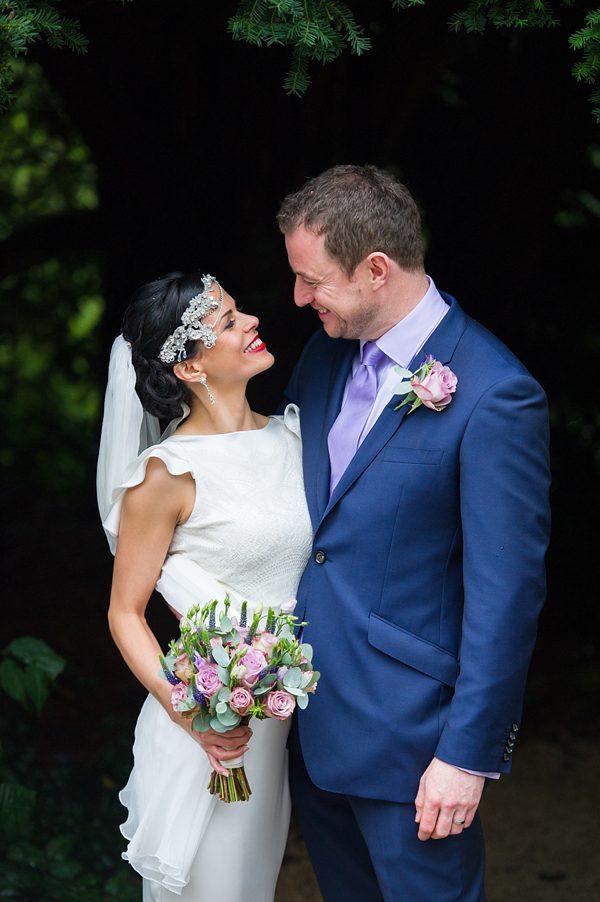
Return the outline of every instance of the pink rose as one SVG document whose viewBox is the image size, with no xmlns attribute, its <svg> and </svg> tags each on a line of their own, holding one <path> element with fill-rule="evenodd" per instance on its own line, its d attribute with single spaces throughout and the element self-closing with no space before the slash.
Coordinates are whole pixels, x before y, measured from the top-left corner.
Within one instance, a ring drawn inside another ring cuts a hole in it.
<svg viewBox="0 0 600 902">
<path fill-rule="evenodd" d="M 177 710 L 179 703 L 187 697 L 187 686 L 182 683 L 178 683 L 177 685 L 172 687 L 171 696 L 171 703 L 174 710 Z"/>
<path fill-rule="evenodd" d="M 284 721 L 291 715 L 296 705 L 295 698 L 284 691 L 278 690 L 268 694 L 266 699 L 265 712 L 266 716 L 272 717 Z"/>
<path fill-rule="evenodd" d="M 193 677 L 194 673 L 192 665 L 186 653 L 182 653 L 175 659 L 174 666 L 174 670 L 175 676 L 189 684 Z"/>
<path fill-rule="evenodd" d="M 241 687 L 237 687 L 231 691 L 229 702 L 230 708 L 241 716 L 245 716 L 247 713 L 253 702 L 253 697 L 247 689 Z"/>
<path fill-rule="evenodd" d="M 411 383 L 412 390 L 425 406 L 438 411 L 442 409 L 452 400 L 451 396 L 455 391 L 457 383 L 457 377 L 447 366 L 443 366 L 439 361 L 434 361 L 428 374 L 424 377 L 422 383 L 412 378 Z"/>
<path fill-rule="evenodd" d="M 246 672 L 241 681 L 243 686 L 250 688 L 258 681 L 261 671 L 267 667 L 267 661 L 265 656 L 260 650 L 249 647 L 247 653 L 241 658 L 240 663 L 246 668 Z"/>
<path fill-rule="evenodd" d="M 274 646 L 279 642 L 279 638 L 272 634 L 264 631 L 260 636 L 256 636 L 253 640 L 253 647 L 264 654 L 267 660 L 269 660 L 273 653 Z"/>
<path fill-rule="evenodd" d="M 206 697 L 211 697 L 214 693 L 223 688 L 223 684 L 219 678 L 217 665 L 213 664 L 205 664 L 196 675 L 196 685 L 198 690 Z"/>
<path fill-rule="evenodd" d="M 210 639 L 210 644 L 212 648 L 213 648 L 218 645 L 223 646 L 223 641 L 221 637 L 215 637 Z"/>
</svg>

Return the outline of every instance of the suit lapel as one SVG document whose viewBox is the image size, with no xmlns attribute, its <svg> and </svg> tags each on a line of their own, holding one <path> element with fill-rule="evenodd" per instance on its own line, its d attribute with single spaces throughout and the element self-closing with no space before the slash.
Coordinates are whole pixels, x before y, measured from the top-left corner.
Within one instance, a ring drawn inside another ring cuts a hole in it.
<svg viewBox="0 0 600 902">
<path fill-rule="evenodd" d="M 380 452 L 397 430 L 410 410 L 410 405 L 406 405 L 398 411 L 394 410 L 403 399 L 394 395 L 360 446 L 334 490 L 328 503 L 320 511 L 324 517 Z M 442 321 L 412 360 L 409 369 L 414 372 L 429 353 L 446 365 L 451 359 L 459 339 L 467 325 L 467 317 L 458 305 L 455 299 L 445 293 L 441 293 L 444 299 L 450 305 L 450 309 Z M 327 436 L 335 415 L 324 431 L 324 444 L 327 452 Z M 348 372 L 348 366 L 342 383 L 337 410 L 339 410 L 343 389 Z M 327 456 L 327 485 L 329 481 L 329 465 Z"/>
</svg>

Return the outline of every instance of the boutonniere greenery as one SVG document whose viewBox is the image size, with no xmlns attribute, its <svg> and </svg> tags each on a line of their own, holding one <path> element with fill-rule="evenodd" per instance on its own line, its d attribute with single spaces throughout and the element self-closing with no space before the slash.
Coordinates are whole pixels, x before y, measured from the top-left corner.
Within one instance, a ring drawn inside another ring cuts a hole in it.
<svg viewBox="0 0 600 902">
<path fill-rule="evenodd" d="M 405 380 L 396 385 L 393 391 L 393 395 L 406 395 L 403 401 L 393 409 L 397 410 L 406 405 L 411 403 L 410 413 L 423 404 L 433 410 L 440 412 L 450 403 L 457 384 L 457 377 L 448 366 L 443 365 L 430 354 L 424 360 L 421 366 L 413 373 L 402 367 L 398 366 L 394 367 L 395 372 Z"/>
</svg>

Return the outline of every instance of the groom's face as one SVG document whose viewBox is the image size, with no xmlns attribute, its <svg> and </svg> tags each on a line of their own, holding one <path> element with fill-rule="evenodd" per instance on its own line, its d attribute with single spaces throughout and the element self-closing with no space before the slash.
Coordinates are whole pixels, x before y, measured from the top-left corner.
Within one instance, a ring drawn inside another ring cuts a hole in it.
<svg viewBox="0 0 600 902">
<path fill-rule="evenodd" d="M 285 241 L 290 265 L 295 275 L 294 300 L 299 307 L 310 306 L 316 311 L 328 335 L 334 338 L 370 338 L 378 313 L 360 263 L 354 274 L 349 278 L 339 264 L 329 256 L 324 245 L 325 235 L 316 235 L 301 226 L 292 233 L 286 236 Z"/>
</svg>

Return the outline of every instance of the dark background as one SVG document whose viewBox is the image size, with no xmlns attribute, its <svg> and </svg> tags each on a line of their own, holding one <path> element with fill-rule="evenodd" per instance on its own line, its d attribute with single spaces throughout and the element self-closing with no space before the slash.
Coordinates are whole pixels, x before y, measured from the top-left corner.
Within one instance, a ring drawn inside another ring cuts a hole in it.
<svg viewBox="0 0 600 902">
<path fill-rule="evenodd" d="M 581 10 L 566 10 L 559 30 L 454 35 L 446 25 L 456 0 L 440 0 L 398 14 L 386 0 L 359 0 L 351 6 L 373 41 L 373 49 L 360 59 L 346 54 L 333 64 L 312 67 L 313 84 L 304 98 L 286 97 L 282 85 L 290 54 L 285 48 L 258 49 L 232 41 L 225 28 L 236 4 L 137 0 L 129 4 L 91 3 L 75 11 L 91 44 L 85 57 L 36 45 L 28 52 L 55 92 L 42 111 L 47 123 L 84 143 L 96 168 L 97 206 L 18 217 L 0 247 L 0 277 L 3 289 L 2 340 L 11 348 L 22 333 L 52 344 L 51 365 L 39 382 L 13 378 L 17 362 L 4 366 L 2 387 L 9 404 L 3 417 L 10 451 L 0 458 L 5 482 L 1 519 L 5 596 L 2 647 L 16 635 L 35 635 L 47 641 L 69 661 L 42 720 L 22 741 L 35 744 L 28 761 L 51 761 L 55 769 L 94 766 L 87 778 L 88 803 L 113 792 L 128 770 L 130 731 L 142 695 L 113 646 L 105 622 L 112 563 L 95 510 L 94 467 L 100 419 L 63 416 L 46 393 L 58 373 L 78 373 L 72 347 L 63 346 L 63 313 L 51 287 L 31 293 L 21 288 L 50 260 L 59 260 L 62 274 L 85 263 L 96 267 L 106 308 L 103 319 L 82 344 L 86 379 L 98 387 L 104 384 L 108 353 L 130 295 L 140 284 L 175 269 L 214 273 L 238 302 L 261 317 L 261 333 L 276 356 L 276 366 L 250 385 L 251 404 L 265 413 L 274 411 L 300 349 L 319 324 L 311 310 L 297 311 L 292 302 L 292 279 L 274 217 L 283 196 L 335 163 L 375 163 L 407 182 L 423 213 L 427 270 L 440 288 L 455 295 L 467 313 L 495 332 L 524 362 L 549 394 L 552 428 L 554 535 L 548 558 L 549 592 L 530 678 L 523 725 L 533 736 L 596 735 L 600 668 L 596 566 L 600 413 L 596 381 L 600 352 L 598 297 L 600 214 L 600 131 L 591 114 L 587 88 L 572 80 L 567 35 L 580 25 Z M 159 600 L 153 600 L 149 618 L 163 640 L 175 632 Z M 16 703 L 6 699 L 14 733 Z M 15 110 L 3 114 L 5 128 Z"/>
</svg>

